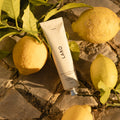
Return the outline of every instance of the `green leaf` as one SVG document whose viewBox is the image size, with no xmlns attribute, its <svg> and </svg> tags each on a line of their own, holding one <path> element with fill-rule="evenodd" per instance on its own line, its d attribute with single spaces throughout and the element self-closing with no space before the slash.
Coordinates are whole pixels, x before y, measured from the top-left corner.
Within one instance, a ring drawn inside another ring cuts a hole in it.
<svg viewBox="0 0 120 120">
<path fill-rule="evenodd" d="M 70 9 L 82 7 L 89 7 L 93 8 L 91 6 L 83 3 L 67 3 L 69 4 L 65 5 L 60 9 L 59 8 L 59 12 Z"/>
<path fill-rule="evenodd" d="M 46 2 L 48 1 L 44 0 L 29 0 L 30 3 L 36 6 L 39 6 L 44 5 L 49 6 L 50 4 Z"/>
<path fill-rule="evenodd" d="M 111 90 L 110 88 L 106 87 L 107 86 L 103 83 L 105 82 L 99 81 L 98 86 L 99 92 L 100 90 L 100 94 L 101 98 L 100 96 L 100 102 L 103 104 L 105 104 L 109 98 Z"/>
<path fill-rule="evenodd" d="M 38 33 L 37 26 L 36 22 L 37 24 L 37 19 L 35 18 L 33 14 L 30 10 L 29 4 L 25 10 L 24 9 L 24 14 L 22 18 L 23 22 L 23 27 L 24 31 L 33 35 L 38 38 Z"/>
<path fill-rule="evenodd" d="M 103 93 L 101 94 L 100 101 L 102 104 L 105 104 L 109 98 L 111 91 L 111 89 L 107 89 L 103 92 L 102 90 Z"/>
<path fill-rule="evenodd" d="M 5 57 L 9 54 L 11 53 L 8 51 L 0 50 L 0 59 L 1 59 Z"/>
<path fill-rule="evenodd" d="M 8 15 L 8 16 L 14 19 L 15 19 L 17 28 L 18 26 L 17 19 L 19 15 L 20 11 L 20 0 L 4 0 L 2 8 L 3 12 L 4 10 Z"/>
<path fill-rule="evenodd" d="M 114 90 L 119 93 L 120 93 L 120 83 L 119 83 Z"/>
<path fill-rule="evenodd" d="M 16 30 L 11 28 L 2 28 L 4 29 L 0 29 L 0 41 L 4 38 L 11 35 L 17 34 L 20 33 Z"/>
<path fill-rule="evenodd" d="M 82 7 L 91 7 L 92 9 L 92 7 L 86 4 L 82 3 L 69 3 L 63 6 L 63 7 L 58 10 L 57 8 L 53 9 L 47 13 L 47 14 L 44 19 L 44 21 L 46 21 L 51 17 L 56 14 L 63 11 L 75 8 Z"/>
<path fill-rule="evenodd" d="M 2 7 L 4 0 L 1 0 L 0 3 L 0 25 L 1 23 L 1 13 Z"/>
<path fill-rule="evenodd" d="M 73 59 L 75 60 L 79 60 L 79 56 L 80 50 L 78 44 L 74 41 L 69 41 L 69 45 Z"/>
<path fill-rule="evenodd" d="M 57 8 L 55 8 L 53 9 L 47 13 L 47 14 L 44 19 L 44 21 L 47 21 L 49 18 L 58 13 L 58 12 Z"/>
</svg>

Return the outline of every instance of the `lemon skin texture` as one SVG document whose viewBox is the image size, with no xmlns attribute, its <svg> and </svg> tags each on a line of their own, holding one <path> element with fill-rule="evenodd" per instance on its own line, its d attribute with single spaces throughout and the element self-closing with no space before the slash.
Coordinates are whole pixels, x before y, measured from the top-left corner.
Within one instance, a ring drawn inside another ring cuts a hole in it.
<svg viewBox="0 0 120 120">
<path fill-rule="evenodd" d="M 83 39 L 92 43 L 104 43 L 112 39 L 117 34 L 120 29 L 119 24 L 120 24 L 120 20 L 116 14 L 111 10 L 107 8 L 103 7 L 94 7 L 92 8 L 87 10 L 81 14 L 77 21 L 72 23 L 72 27 L 73 31 L 78 33 L 79 36 Z"/>
<path fill-rule="evenodd" d="M 93 117 L 91 113 L 91 107 L 87 105 L 75 105 L 71 107 L 67 110 L 65 112 L 63 115 L 62 119 L 60 120 L 93 120 Z"/>
<path fill-rule="evenodd" d="M 100 53 L 92 63 L 90 67 L 90 74 L 92 82 L 95 88 L 98 89 L 98 85 L 99 81 L 102 81 L 105 85 L 107 88 L 113 89 L 115 86 L 117 82 L 118 78 L 118 72 L 116 67 L 112 60 L 107 57 L 106 57 L 102 55 Z"/>
<path fill-rule="evenodd" d="M 44 43 L 40 43 L 35 39 L 34 38 L 29 36 L 24 36 L 26 37 L 21 38 L 16 44 L 13 50 L 13 60 L 16 67 L 20 73 L 24 75 L 28 75 L 39 71 L 45 64 L 47 59 L 48 53 L 47 49 Z"/>
</svg>

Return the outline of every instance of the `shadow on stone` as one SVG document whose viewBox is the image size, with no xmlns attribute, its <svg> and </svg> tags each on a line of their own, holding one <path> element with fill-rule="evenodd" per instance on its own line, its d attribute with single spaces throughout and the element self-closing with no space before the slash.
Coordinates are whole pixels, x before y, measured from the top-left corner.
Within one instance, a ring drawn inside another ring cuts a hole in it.
<svg viewBox="0 0 120 120">
<path fill-rule="evenodd" d="M 79 60 L 75 62 L 75 67 L 78 73 L 78 77 L 84 85 L 88 87 L 88 88 L 92 86 L 93 86 L 91 82 L 90 73 L 90 68 L 91 62 L 81 59 L 79 59 Z"/>
<path fill-rule="evenodd" d="M 20 75 L 20 78 L 18 78 L 24 81 L 22 82 L 26 83 L 24 84 L 30 87 L 43 88 L 47 89 L 51 92 L 53 92 L 53 89 L 57 89 L 53 87 L 55 86 L 53 85 L 56 85 L 56 81 L 58 83 L 60 82 L 58 74 L 55 66 L 52 60 L 49 59 L 49 61 L 48 59 L 44 67 L 38 72 L 34 74 L 28 75 L 26 76 Z M 27 81 L 29 82 L 26 82 Z"/>
</svg>

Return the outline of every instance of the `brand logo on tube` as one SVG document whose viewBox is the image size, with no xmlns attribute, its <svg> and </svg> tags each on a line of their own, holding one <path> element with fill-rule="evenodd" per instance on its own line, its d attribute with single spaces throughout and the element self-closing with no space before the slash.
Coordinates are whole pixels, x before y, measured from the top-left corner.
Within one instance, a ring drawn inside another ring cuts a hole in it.
<svg viewBox="0 0 120 120">
<path fill-rule="evenodd" d="M 63 60 L 65 57 L 62 46 L 58 46 L 59 52 Z"/>
</svg>

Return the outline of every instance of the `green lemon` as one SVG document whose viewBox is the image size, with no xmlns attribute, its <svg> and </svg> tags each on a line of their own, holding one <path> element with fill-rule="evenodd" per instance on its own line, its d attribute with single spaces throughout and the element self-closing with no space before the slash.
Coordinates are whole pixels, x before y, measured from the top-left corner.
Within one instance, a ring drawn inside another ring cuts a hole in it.
<svg viewBox="0 0 120 120">
<path fill-rule="evenodd" d="M 118 72 L 116 67 L 113 61 L 107 57 L 106 57 L 102 55 L 100 53 L 92 63 L 90 67 L 90 74 L 92 82 L 95 88 L 98 89 L 98 84 L 101 80 L 107 88 L 113 89 L 115 86 L 117 82 L 118 78 Z"/>
</svg>

